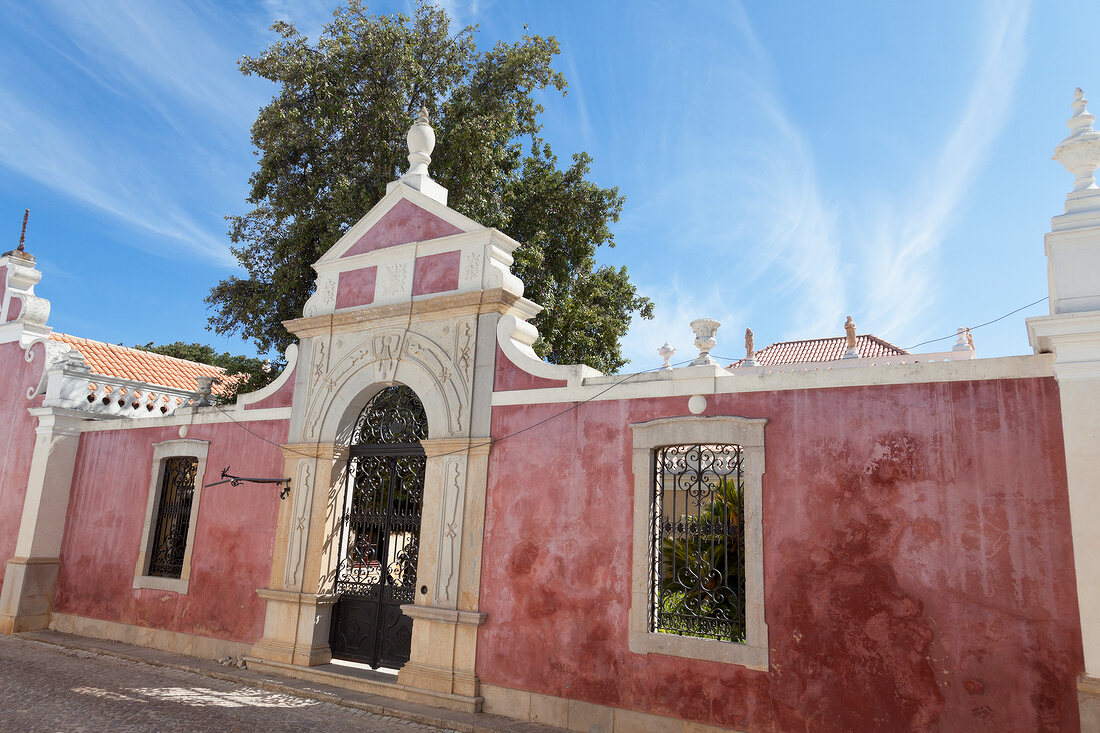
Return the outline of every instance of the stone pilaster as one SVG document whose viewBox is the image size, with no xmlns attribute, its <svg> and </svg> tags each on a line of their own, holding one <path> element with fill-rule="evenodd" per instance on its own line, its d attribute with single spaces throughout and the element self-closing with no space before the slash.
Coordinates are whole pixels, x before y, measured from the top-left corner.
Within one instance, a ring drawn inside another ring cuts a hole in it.
<svg viewBox="0 0 1100 733">
<path fill-rule="evenodd" d="M 7 633 L 44 629 L 49 625 L 59 568 L 59 555 L 62 542 L 80 434 L 79 423 L 88 417 L 78 412 L 57 407 L 39 407 L 29 411 L 39 419 L 25 500 L 14 557 L 8 561 L 3 586 L 0 590 L 0 632 Z"/>
<path fill-rule="evenodd" d="M 259 659 L 304 666 L 322 665 L 332 659 L 328 640 L 332 608 L 336 598 L 329 591 L 335 559 L 331 555 L 335 543 L 331 536 L 335 510 L 332 485 L 342 485 L 342 466 L 346 461 L 346 450 L 329 444 L 295 444 L 283 446 L 286 475 L 293 477 L 291 496 L 280 508 L 270 586 L 256 591 L 267 603 L 263 638 L 252 648 L 251 655 Z"/>
<path fill-rule="evenodd" d="M 1027 319 L 1028 338 L 1037 353 L 1055 354 L 1054 374 L 1059 384 L 1071 524 L 1085 669 L 1078 691 L 1083 730 L 1095 730 L 1100 721 L 1100 515 L 1095 508 L 1100 497 L 1100 192 L 1093 174 L 1100 165 L 1100 134 L 1092 130 L 1093 116 L 1087 112 L 1083 93 L 1077 89 L 1073 101 L 1074 114 L 1067 123 L 1071 133 L 1056 148 L 1054 157 L 1075 175 L 1075 189 L 1066 196 L 1065 213 L 1053 218 L 1051 231 L 1045 238 L 1050 296 L 1050 315 Z"/>
</svg>

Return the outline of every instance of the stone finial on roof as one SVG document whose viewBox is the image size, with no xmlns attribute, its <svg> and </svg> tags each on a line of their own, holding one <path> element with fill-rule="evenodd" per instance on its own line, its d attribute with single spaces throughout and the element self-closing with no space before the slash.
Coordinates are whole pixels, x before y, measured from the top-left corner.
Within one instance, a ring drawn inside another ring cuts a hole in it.
<svg viewBox="0 0 1100 733">
<path fill-rule="evenodd" d="M 17 248 L 17 251 L 24 252 L 26 228 L 29 217 L 29 209 L 25 209 L 24 217 L 23 218 L 21 234 Z"/>
<path fill-rule="evenodd" d="M 1072 105 L 1074 113 L 1066 123 L 1071 133 L 1056 146 L 1053 157 L 1075 176 L 1074 192 L 1096 189 L 1095 172 L 1100 165 L 1100 134 L 1091 128 L 1096 117 L 1086 110 L 1087 101 L 1081 89 L 1076 88 Z"/>
<path fill-rule="evenodd" d="M 846 334 L 846 342 L 847 348 L 844 354 L 843 358 L 859 358 L 859 354 L 856 343 L 856 326 L 851 315 L 849 315 L 844 326 Z"/>
<path fill-rule="evenodd" d="M 406 175 L 428 175 L 428 165 L 431 161 L 431 154 L 434 149 L 436 140 L 434 130 L 430 125 L 427 108 L 422 106 L 415 122 L 410 128 L 406 137 L 409 152 L 408 159 L 411 165 Z"/>
<path fill-rule="evenodd" d="M 657 351 L 658 355 L 662 357 L 663 363 L 661 370 L 666 371 L 672 370 L 672 366 L 670 362 L 671 357 L 675 354 L 676 350 L 673 346 L 672 348 L 667 340 Z"/>
<path fill-rule="evenodd" d="M 952 351 L 974 351 L 973 338 L 968 327 L 962 327 L 956 329 L 956 341 L 952 348 Z"/>
<path fill-rule="evenodd" d="M 750 328 L 746 328 L 745 335 L 746 356 L 742 364 L 744 366 L 756 366 L 754 343 L 754 334 Z"/>
<path fill-rule="evenodd" d="M 716 361 L 709 354 L 716 344 L 715 335 L 721 324 L 718 320 L 707 318 L 693 320 L 690 325 L 695 335 L 695 346 L 701 350 L 699 356 L 691 362 L 691 366 L 708 365 L 717 365 Z"/>
<path fill-rule="evenodd" d="M 22 225 L 22 229 L 18 245 L 16 249 L 4 253 L 4 256 L 11 256 L 25 260 L 33 265 L 35 260 L 34 256 L 25 251 L 25 237 L 28 219 L 29 219 L 29 209 L 25 209 Z"/>
<path fill-rule="evenodd" d="M 407 172 L 398 180 L 387 185 L 387 194 L 397 186 L 403 184 L 411 187 L 445 205 L 447 201 L 447 190 L 431 179 L 428 168 L 436 142 L 434 130 L 430 125 L 427 107 L 421 106 L 418 116 L 406 135 L 406 140 L 409 152 L 408 159 L 410 166 Z"/>
</svg>

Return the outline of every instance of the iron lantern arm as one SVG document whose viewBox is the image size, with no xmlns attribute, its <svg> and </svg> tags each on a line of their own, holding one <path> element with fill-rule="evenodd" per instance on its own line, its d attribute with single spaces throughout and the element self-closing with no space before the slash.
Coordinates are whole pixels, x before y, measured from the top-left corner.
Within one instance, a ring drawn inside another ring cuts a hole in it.
<svg viewBox="0 0 1100 733">
<path fill-rule="evenodd" d="M 280 499 L 285 500 L 290 492 L 291 478 L 254 478 L 242 477 L 229 474 L 230 467 L 228 466 L 221 471 L 221 476 L 222 480 L 204 484 L 204 488 L 211 487 L 228 483 L 235 487 L 240 486 L 242 482 L 247 482 L 259 484 L 279 484 L 283 486 L 280 492 Z"/>
</svg>

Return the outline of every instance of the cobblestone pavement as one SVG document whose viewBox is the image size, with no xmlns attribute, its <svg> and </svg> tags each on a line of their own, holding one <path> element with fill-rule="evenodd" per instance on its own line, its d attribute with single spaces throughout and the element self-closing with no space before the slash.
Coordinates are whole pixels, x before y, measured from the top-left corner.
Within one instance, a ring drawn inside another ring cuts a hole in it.
<svg viewBox="0 0 1100 733">
<path fill-rule="evenodd" d="M 0 731 L 54 732 L 101 731 L 120 733 L 135 731 L 232 731 L 273 733 L 320 730 L 344 730 L 368 733 L 437 731 L 441 729 L 285 694 L 270 692 L 198 675 L 190 672 L 129 661 L 94 652 L 64 648 L 14 636 L 0 636 Z"/>
</svg>

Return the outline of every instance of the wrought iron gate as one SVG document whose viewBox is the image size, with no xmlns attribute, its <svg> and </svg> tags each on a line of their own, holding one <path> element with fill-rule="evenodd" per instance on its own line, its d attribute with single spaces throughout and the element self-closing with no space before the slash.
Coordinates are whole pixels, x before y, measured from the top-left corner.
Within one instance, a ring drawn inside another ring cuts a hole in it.
<svg viewBox="0 0 1100 733">
<path fill-rule="evenodd" d="M 330 643 L 334 657 L 364 662 L 374 667 L 399 667 L 409 660 L 413 620 L 402 613 L 399 606 L 414 603 L 424 477 L 426 457 L 419 441 L 427 437 L 427 418 L 421 402 L 408 386 L 386 387 L 368 403 L 360 415 L 352 437 L 340 537 L 341 554 L 337 571 L 336 590 L 339 598 L 334 608 Z"/>
</svg>

